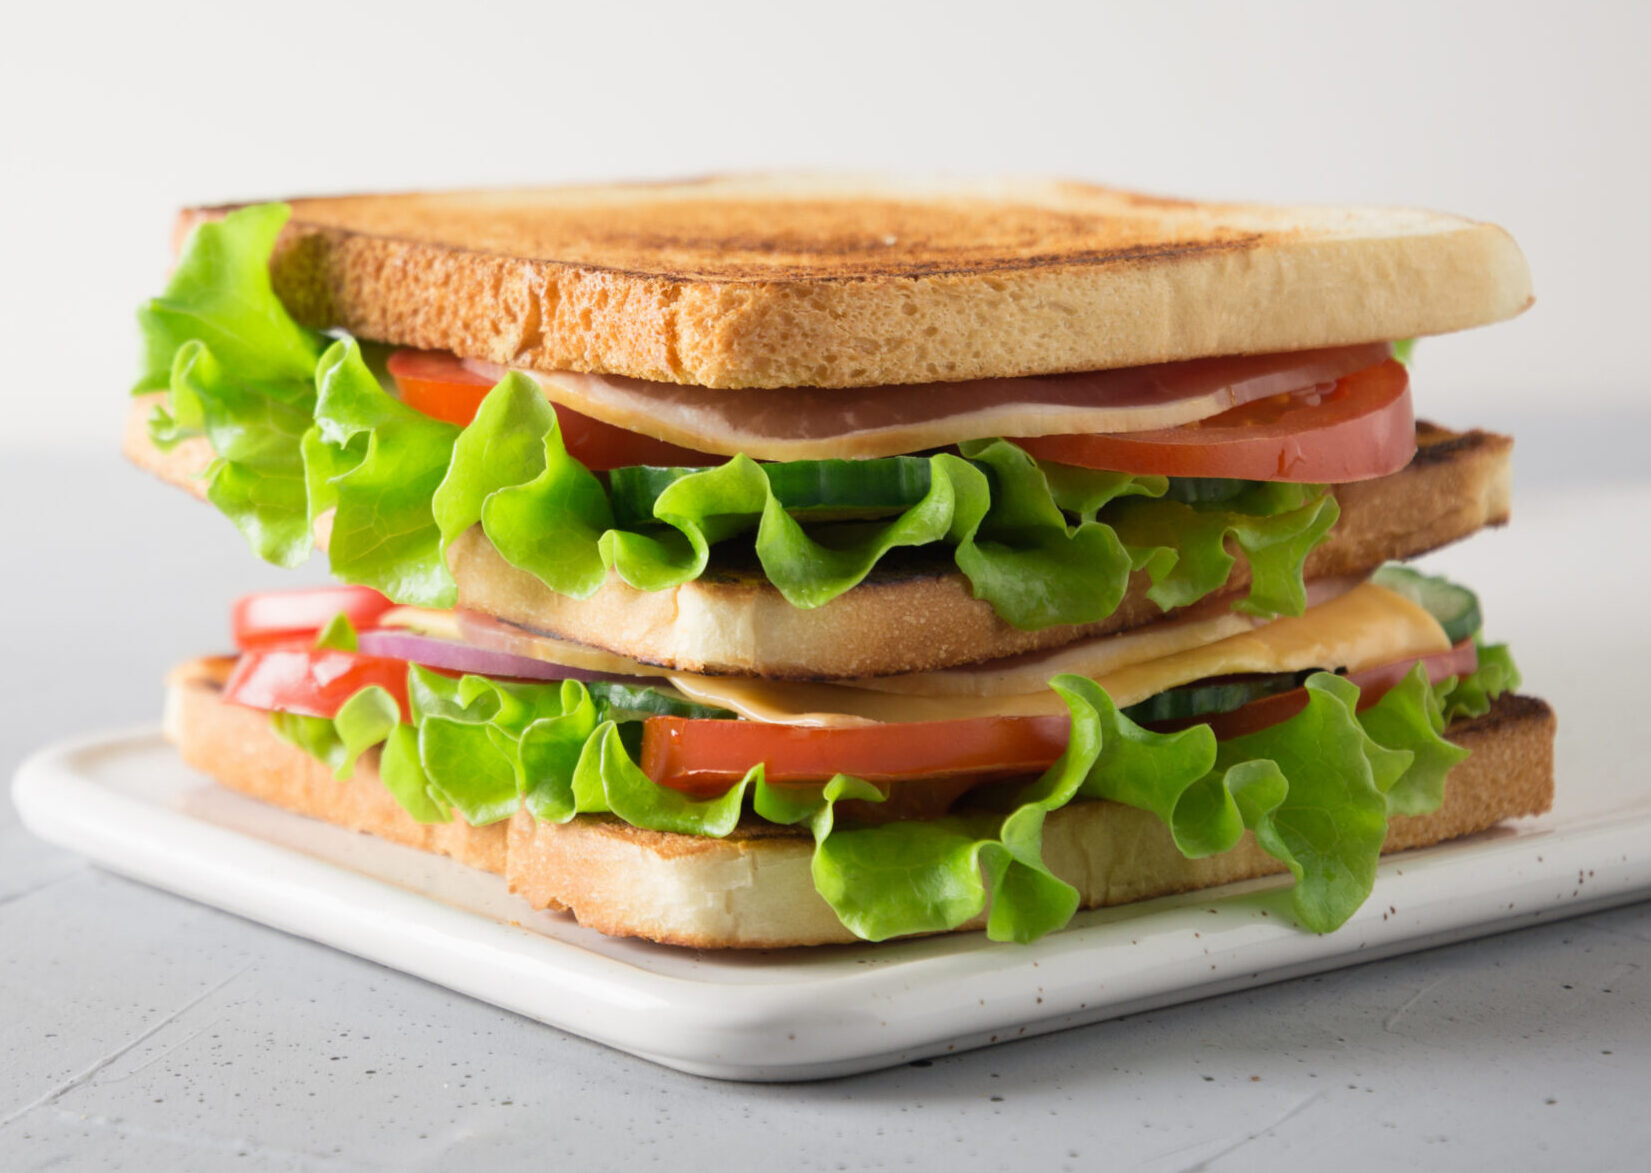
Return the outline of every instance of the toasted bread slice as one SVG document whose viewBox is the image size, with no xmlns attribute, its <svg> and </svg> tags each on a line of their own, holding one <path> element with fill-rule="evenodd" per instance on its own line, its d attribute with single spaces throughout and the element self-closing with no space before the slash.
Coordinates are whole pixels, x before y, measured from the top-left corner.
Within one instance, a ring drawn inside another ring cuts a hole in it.
<svg viewBox="0 0 1651 1173">
<path fill-rule="evenodd" d="M 376 775 L 377 750 L 367 752 L 350 781 L 336 781 L 323 765 L 274 736 L 266 713 L 222 702 L 218 689 L 225 662 L 196 661 L 177 668 L 170 681 L 167 728 L 186 762 L 229 787 L 282 808 L 454 858 L 503 876 L 535 909 L 570 910 L 580 923 L 607 933 L 700 948 L 766 948 L 854 941 L 813 887 L 810 872 L 812 842 L 806 835 L 752 820 L 721 840 L 641 830 L 609 817 L 581 816 L 564 825 L 541 822 L 521 811 L 510 821 L 474 829 L 461 821 L 433 826 L 416 823 L 396 804 Z M 1261 850 L 1248 835 L 1233 851 L 1196 861 L 1184 858 L 1154 815 L 1107 802 L 1082 802 L 1054 812 L 1044 824 L 1044 857 L 1054 872 L 1079 888 L 1083 908 L 1109 906 L 1281 872 L 1284 866 Z M 1431 815 L 1392 818 L 1384 852 L 1423 846 L 1486 829 L 1505 819 L 1541 813 L 1552 804 L 1554 715 L 1540 699 L 1510 695 L 1500 698 L 1486 718 L 1452 725 L 1446 736 L 1472 752 L 1450 775 L 1443 806 Z"/>
<path fill-rule="evenodd" d="M 1266 353 L 1446 332 L 1502 320 L 1523 310 L 1533 298 L 1526 261 L 1511 237 L 1495 226 L 1419 210 L 1197 203 L 1063 181 L 909 184 L 886 180 L 757 175 L 672 183 L 298 199 L 273 261 L 274 287 L 300 321 L 378 341 L 547 370 L 592 371 L 714 387 L 869 386 L 1105 369 L 1216 355 Z M 229 209 L 206 207 L 183 212 L 180 229 Z"/>
<path fill-rule="evenodd" d="M 462 607 L 502 618 L 552 636 L 681 670 L 799 679 L 827 679 L 921 672 L 1062 646 L 1077 639 L 1126 630 L 1164 617 L 1146 596 L 1147 580 L 1139 574 L 1116 612 L 1099 623 L 1024 631 L 1003 622 L 987 603 L 973 597 L 968 582 L 949 559 L 915 554 L 886 558 L 860 586 L 813 610 L 794 608 L 759 572 L 716 569 L 689 584 L 657 592 L 641 592 L 613 577 L 588 600 L 562 595 L 505 562 L 477 528 L 460 537 L 449 554 Z M 1386 560 L 1412 557 L 1508 519 L 1511 494 L 1511 438 L 1478 431 L 1459 434 L 1425 423 L 1418 426 L 1418 453 L 1406 470 L 1388 477 L 1336 487 L 1342 513 L 1330 536 L 1306 561 L 1309 578 L 1367 572 Z M 212 457 L 205 445 L 159 453 L 150 443 L 143 423 L 150 405 L 139 399 L 129 418 L 125 446 L 128 457 L 163 479 L 201 495 L 204 484 L 196 475 Z M 1236 591 L 1249 582 L 1249 568 L 1241 556 L 1228 583 Z"/>
</svg>

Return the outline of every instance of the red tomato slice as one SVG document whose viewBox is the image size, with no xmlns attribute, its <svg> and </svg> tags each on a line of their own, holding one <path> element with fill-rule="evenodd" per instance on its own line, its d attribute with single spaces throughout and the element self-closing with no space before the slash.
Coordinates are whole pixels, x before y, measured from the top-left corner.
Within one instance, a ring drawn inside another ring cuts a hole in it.
<svg viewBox="0 0 1651 1173">
<path fill-rule="evenodd" d="M 1449 651 L 1422 658 L 1373 667 L 1349 674 L 1349 679 L 1361 688 L 1361 695 L 1357 707 L 1360 712 L 1375 704 L 1392 688 L 1399 684 L 1417 663 L 1421 663 L 1426 671 L 1430 682 L 1434 684 L 1453 676 L 1460 677 L 1472 674 L 1478 667 L 1477 646 L 1471 637 L 1453 646 Z"/>
<path fill-rule="evenodd" d="M 401 349 L 391 354 L 387 364 L 404 402 L 424 414 L 463 426 L 472 422 L 483 398 L 494 385 L 493 381 L 468 369 L 458 357 L 447 352 Z M 599 421 L 558 404 L 553 405 L 568 453 L 595 472 L 636 465 L 701 467 L 720 463 L 726 458 L 689 449 Z"/>
<path fill-rule="evenodd" d="M 820 783 L 841 772 L 878 784 L 972 777 L 977 782 L 1042 773 L 1060 756 L 1070 735 L 1067 717 L 1037 717 L 1001 717 L 824 728 L 721 719 L 649 718 L 644 725 L 641 768 L 656 783 L 698 796 L 721 794 L 742 778 L 753 763 L 763 762 L 767 782 L 779 784 Z M 1434 682 L 1477 669 L 1476 648 L 1470 639 L 1442 654 L 1383 665 L 1349 675 L 1361 687 L 1359 710 L 1373 705 L 1420 661 Z M 1253 702 L 1232 712 L 1175 723 L 1177 729 L 1206 722 L 1224 740 L 1285 721 L 1307 705 L 1305 688 Z"/>
<path fill-rule="evenodd" d="M 253 708 L 331 718 L 352 695 L 370 685 L 379 685 L 391 693 L 400 707 L 403 723 L 411 720 L 408 698 L 408 664 L 402 660 L 329 649 L 282 649 L 243 652 L 224 687 L 223 696 L 227 701 Z"/>
<path fill-rule="evenodd" d="M 651 718 L 645 723 L 641 765 L 650 778 L 666 786 L 696 794 L 719 794 L 743 777 L 753 763 L 763 762 L 769 783 L 822 782 L 842 772 L 877 784 L 929 777 L 973 777 L 981 781 L 1039 773 L 1060 755 L 1069 735 L 1069 718 L 1053 717 L 993 717 L 947 721 L 820 728 L 723 719 Z"/>
<path fill-rule="evenodd" d="M 338 585 L 316 588 L 265 592 L 243 596 L 235 601 L 232 611 L 232 631 L 236 644 L 243 649 L 264 648 L 312 636 L 342 611 L 357 629 L 373 626 L 381 615 L 396 604 L 375 590 L 360 586 Z"/>
<path fill-rule="evenodd" d="M 395 381 L 403 402 L 426 415 L 463 426 L 471 422 L 482 400 L 495 383 L 471 371 L 449 352 L 397 349 L 387 359 L 387 370 Z"/>
<path fill-rule="evenodd" d="M 1340 379 L 1327 394 L 1275 396 L 1247 404 L 1200 422 L 1179 427 L 1132 433 L 1024 438 L 1014 441 L 1036 457 L 1057 463 L 1143 475 L 1159 475 L 1318 483 L 1342 483 L 1389 475 L 1405 467 L 1415 452 L 1415 428 L 1406 367 L 1392 359 Z"/>
</svg>

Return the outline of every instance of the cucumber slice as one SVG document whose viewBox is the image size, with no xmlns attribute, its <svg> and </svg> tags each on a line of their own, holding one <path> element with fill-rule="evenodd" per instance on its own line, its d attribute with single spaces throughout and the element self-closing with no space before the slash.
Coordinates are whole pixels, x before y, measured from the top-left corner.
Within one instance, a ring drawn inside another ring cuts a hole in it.
<svg viewBox="0 0 1651 1173">
<path fill-rule="evenodd" d="M 778 499 L 787 511 L 805 522 L 863 519 L 899 513 L 919 502 L 930 489 L 930 464 L 926 457 L 900 456 L 874 459 L 775 462 L 762 465 Z M 617 524 L 628 528 L 653 522 L 656 499 L 675 481 L 701 470 L 681 467 L 631 466 L 611 470 L 608 485 Z M 1215 503 L 1233 499 L 1252 484 L 1248 481 L 1211 478 L 1170 478 L 1166 498 L 1188 504 Z"/>
<path fill-rule="evenodd" d="M 1423 607 L 1438 621 L 1453 645 L 1476 634 L 1483 625 L 1478 601 L 1473 592 L 1441 577 L 1429 576 L 1397 563 L 1390 563 L 1376 570 L 1371 581 Z"/>
<path fill-rule="evenodd" d="M 1233 711 L 1255 700 L 1299 688 L 1315 669 L 1305 671 L 1207 680 L 1171 689 L 1124 709 L 1124 715 L 1141 724 L 1174 722 Z M 1400 564 L 1387 564 L 1372 575 L 1372 581 L 1420 605 L 1438 620 L 1453 645 L 1477 633 L 1481 625 L 1478 601 L 1471 591 L 1441 578 L 1426 575 Z"/>
<path fill-rule="evenodd" d="M 920 500 L 930 489 L 930 468 L 927 458 L 902 456 L 859 461 L 839 460 L 774 462 L 763 465 L 775 494 L 787 511 L 808 520 L 833 520 L 902 512 Z M 611 470 L 608 481 L 617 523 L 630 526 L 652 522 L 654 503 L 673 482 L 701 470 L 690 468 L 634 466 Z"/>
<path fill-rule="evenodd" d="M 1218 503 L 1234 499 L 1257 482 L 1243 480 L 1215 478 L 1170 477 L 1164 498 L 1189 505 Z"/>
<path fill-rule="evenodd" d="M 1140 724 L 1178 721 L 1233 711 L 1253 701 L 1299 688 L 1313 670 L 1206 680 L 1165 691 L 1124 709 L 1122 714 Z"/>
<path fill-rule="evenodd" d="M 652 716 L 669 716 L 689 718 L 733 718 L 735 714 L 727 710 L 689 701 L 674 690 L 658 686 L 632 685 L 614 681 L 596 681 L 585 685 L 599 709 L 601 719 L 619 722 L 640 721 Z"/>
</svg>

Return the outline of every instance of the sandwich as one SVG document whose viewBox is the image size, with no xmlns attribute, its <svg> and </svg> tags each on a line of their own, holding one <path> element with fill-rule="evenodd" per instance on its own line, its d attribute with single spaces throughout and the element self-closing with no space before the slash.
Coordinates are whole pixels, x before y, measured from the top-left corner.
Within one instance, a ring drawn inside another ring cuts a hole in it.
<svg viewBox="0 0 1651 1173">
<path fill-rule="evenodd" d="M 166 729 L 188 764 L 255 799 L 499 873 L 526 902 L 606 933 L 703 948 L 811 945 L 966 930 L 1023 942 L 1064 927 L 1079 910 L 1288 872 L 1291 914 L 1304 931 L 1331 932 L 1371 896 L 1379 856 L 1474 833 L 1550 806 L 1554 715 L 1519 686 L 1509 649 L 1484 642 L 1477 595 L 1400 563 L 1509 519 L 1511 439 L 1416 421 L 1408 362 L 1412 339 L 1512 318 L 1532 301 L 1525 258 L 1502 229 L 1432 212 L 1197 203 L 1064 182 L 947 186 L 760 176 L 661 184 L 305 199 L 184 211 L 171 280 L 139 313 L 145 353 L 123 445 L 132 461 L 222 510 L 258 556 L 289 567 L 324 551 L 337 585 L 245 597 L 233 609 L 237 653 L 183 663 L 170 677 Z"/>
</svg>

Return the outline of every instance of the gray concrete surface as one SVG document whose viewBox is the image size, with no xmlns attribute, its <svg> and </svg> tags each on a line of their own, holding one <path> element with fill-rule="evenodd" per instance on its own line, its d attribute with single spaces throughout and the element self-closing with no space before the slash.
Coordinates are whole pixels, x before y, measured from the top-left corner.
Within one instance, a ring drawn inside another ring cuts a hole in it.
<svg viewBox="0 0 1651 1173">
<path fill-rule="evenodd" d="M 31 838 L 0 802 L 0 1169 L 282 1170 L 895 1168 L 1233 1170 L 1259 1167 L 1585 1169 L 1643 1168 L 1651 1124 L 1651 904 L 1644 904 L 929 1063 L 815 1085 L 752 1086 L 712 1082 L 670 1072 L 331 950 L 107 874 Z M 226 642 L 226 604 L 234 593 L 297 580 L 253 561 L 218 516 L 101 454 L 0 451 L 0 493 L 9 541 L 0 581 L 7 622 L 1 627 L 0 778 L 43 741 L 96 727 L 154 719 L 167 663 Z M 1521 428 L 1521 493 L 1584 477 L 1599 486 L 1602 504 L 1635 467 L 1650 416 L 1599 424 L 1551 419 L 1500 421 Z"/>
</svg>

